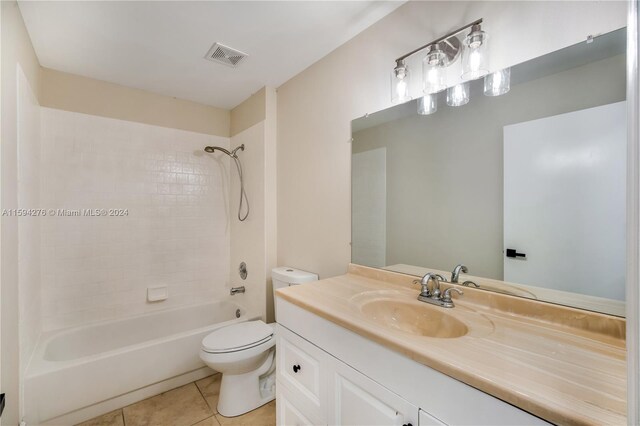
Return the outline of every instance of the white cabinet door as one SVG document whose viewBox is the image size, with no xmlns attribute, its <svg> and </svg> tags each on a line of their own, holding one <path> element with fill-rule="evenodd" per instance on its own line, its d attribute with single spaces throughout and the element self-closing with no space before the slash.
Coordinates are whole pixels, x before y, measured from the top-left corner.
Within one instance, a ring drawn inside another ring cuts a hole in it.
<svg viewBox="0 0 640 426">
<path fill-rule="evenodd" d="M 331 358 L 329 372 L 330 406 L 329 423 L 333 425 L 362 425 L 373 426 L 377 425 L 418 426 L 418 408 L 392 392 L 338 360 Z"/>
</svg>

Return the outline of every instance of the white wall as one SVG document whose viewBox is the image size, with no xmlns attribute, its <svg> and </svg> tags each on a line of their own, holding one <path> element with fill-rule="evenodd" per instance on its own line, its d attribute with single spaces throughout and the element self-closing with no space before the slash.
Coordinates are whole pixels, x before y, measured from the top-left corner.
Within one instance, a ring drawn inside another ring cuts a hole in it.
<svg viewBox="0 0 640 426">
<path fill-rule="evenodd" d="M 407 3 L 278 88 L 278 263 L 318 272 L 323 277 L 344 273 L 350 260 L 350 121 L 355 118 L 390 106 L 389 74 L 397 57 L 459 26 L 481 17 L 485 19 L 485 29 L 490 35 L 493 68 L 497 69 L 525 61 L 586 39 L 587 35 L 607 32 L 624 26 L 626 22 L 626 2 L 487 2 L 415 2 Z"/>
<path fill-rule="evenodd" d="M 205 154 L 202 149 L 207 145 L 230 146 L 227 138 L 47 108 L 42 108 L 42 205 L 49 209 L 72 209 L 129 208 L 127 217 L 46 217 L 42 224 L 43 328 L 47 330 L 142 313 L 146 311 L 228 297 L 229 257 L 230 238 L 228 185 L 229 162 L 227 156 Z M 168 285 L 169 300 L 150 304 L 146 300 L 147 286 Z"/>
<path fill-rule="evenodd" d="M 241 222 L 237 218 L 240 184 L 235 165 L 231 161 L 230 168 L 230 183 L 231 250 L 230 279 L 233 286 L 245 285 L 247 293 L 235 296 L 250 308 L 259 313 L 268 321 L 273 321 L 273 298 L 270 273 L 272 268 L 276 266 L 276 98 L 275 88 L 265 87 L 232 111 L 232 122 L 236 123 L 236 132 L 231 139 L 231 148 L 244 144 L 246 150 L 237 152 L 243 167 L 245 188 L 250 206 L 250 212 L 246 220 Z M 238 273 L 239 264 L 244 261 L 247 265 L 248 273 L 247 279 L 242 281 Z"/>
<path fill-rule="evenodd" d="M 232 287 L 245 286 L 246 294 L 235 296 L 250 309 L 264 316 L 266 307 L 266 287 L 265 226 L 264 206 L 265 196 L 264 172 L 265 168 L 265 154 L 264 137 L 265 125 L 263 121 L 231 137 L 231 147 L 234 148 L 242 144 L 246 145 L 244 151 L 237 151 L 242 163 L 245 189 L 249 201 L 250 211 L 248 217 L 242 223 L 237 216 L 239 200 L 240 182 L 233 160 L 230 164 L 231 181 L 230 190 L 230 205 L 229 210 L 231 218 L 231 251 L 230 280 Z M 241 279 L 238 272 L 239 264 L 244 261 L 247 265 L 248 274 L 246 280 Z"/>
<path fill-rule="evenodd" d="M 265 163 L 264 179 L 265 187 L 265 220 L 266 280 L 267 278 L 266 287 L 267 301 L 266 306 L 267 322 L 271 322 L 275 321 L 273 292 L 271 276 L 271 270 L 277 266 L 277 179 L 277 95 L 276 90 L 272 87 L 267 87 L 265 94 L 265 139 L 264 137 Z"/>
<path fill-rule="evenodd" d="M 22 216 L 18 218 L 18 239 L 19 327 L 20 377 L 24 376 L 41 331 L 41 279 L 40 256 L 40 217 Z M 36 209 L 40 208 L 40 107 L 33 91 L 21 67 L 18 64 L 17 77 L 17 101 L 18 195 L 18 207 Z"/>
<path fill-rule="evenodd" d="M 0 202 L 2 209 L 18 208 L 18 198 L 17 87 L 17 72 L 19 63 L 37 98 L 39 94 L 39 64 L 34 52 L 16 2 L 3 0 L 0 4 L 0 49 L 1 55 L 0 86 L 0 137 L 1 141 L 0 166 L 2 188 Z M 0 390 L 6 394 L 6 406 L 2 418 L 2 423 L 11 425 L 19 423 L 19 374 L 20 368 L 19 343 L 19 308 L 18 221 L 16 217 L 3 216 L 1 220 L 0 235 L 1 268 L 0 283 Z"/>
</svg>

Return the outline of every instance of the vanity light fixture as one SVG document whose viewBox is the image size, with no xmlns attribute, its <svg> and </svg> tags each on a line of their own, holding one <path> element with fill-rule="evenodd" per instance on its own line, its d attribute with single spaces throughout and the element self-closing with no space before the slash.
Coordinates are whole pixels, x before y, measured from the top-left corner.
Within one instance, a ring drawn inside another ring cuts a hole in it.
<svg viewBox="0 0 640 426">
<path fill-rule="evenodd" d="M 445 79 L 445 69 L 444 71 L 446 55 L 443 50 L 441 43 L 437 43 L 428 47 L 427 54 L 423 60 L 423 90 L 425 94 L 431 94 L 440 92 L 446 88 Z"/>
<path fill-rule="evenodd" d="M 418 99 L 418 113 L 422 115 L 433 114 L 437 109 L 437 100 L 435 95 L 447 88 L 446 75 L 447 68 L 456 61 L 458 57 L 462 55 L 461 66 L 462 71 L 460 78 L 465 81 L 447 89 L 447 105 L 460 106 L 469 102 L 470 96 L 470 86 L 468 81 L 478 79 L 485 76 L 485 94 L 489 96 L 497 96 L 508 92 L 510 87 L 509 69 L 502 70 L 487 76 L 489 72 L 487 53 L 488 34 L 482 28 L 483 19 L 478 19 L 410 52 L 403 55 L 396 59 L 396 65 L 392 73 L 392 102 L 397 103 L 402 103 L 410 100 L 409 72 L 406 62 L 407 58 L 425 50 L 426 54 L 422 61 L 422 82 L 423 96 Z M 466 36 L 462 33 L 468 30 Z"/>
<path fill-rule="evenodd" d="M 437 110 L 437 94 L 427 94 L 422 97 L 418 99 L 418 115 L 429 115 L 435 113 Z"/>
<path fill-rule="evenodd" d="M 506 68 L 487 75 L 484 79 L 484 94 L 487 96 L 497 96 L 505 94 L 510 91 L 510 68 Z"/>
<path fill-rule="evenodd" d="M 462 106 L 468 103 L 470 99 L 470 87 L 469 82 L 464 82 L 454 86 L 447 89 L 447 94 L 446 99 L 447 105 L 452 106 Z"/>
<path fill-rule="evenodd" d="M 486 53 L 487 49 L 487 33 L 481 30 L 482 19 L 478 19 L 412 51 L 401 56 L 396 61 L 396 65 L 391 75 L 391 98 L 395 103 L 404 102 L 411 99 L 409 95 L 409 74 L 406 59 L 424 50 L 426 54 L 422 61 L 422 91 L 427 95 L 440 92 L 446 89 L 446 69 L 462 55 L 462 79 L 467 80 L 472 80 L 483 76 L 488 73 Z M 463 34 L 466 30 L 470 31 L 462 40 Z"/>
<path fill-rule="evenodd" d="M 396 66 L 393 70 L 391 76 L 392 102 L 397 103 L 403 103 L 411 99 L 409 95 L 409 82 L 410 77 L 409 70 L 404 59 L 398 59 L 396 62 Z"/>
<path fill-rule="evenodd" d="M 465 80 L 473 80 L 484 76 L 488 73 L 487 60 L 487 43 L 488 35 L 481 28 L 480 24 L 475 24 L 471 26 L 471 31 L 468 36 L 464 39 L 464 47 L 462 55 L 462 73 L 461 78 Z"/>
</svg>

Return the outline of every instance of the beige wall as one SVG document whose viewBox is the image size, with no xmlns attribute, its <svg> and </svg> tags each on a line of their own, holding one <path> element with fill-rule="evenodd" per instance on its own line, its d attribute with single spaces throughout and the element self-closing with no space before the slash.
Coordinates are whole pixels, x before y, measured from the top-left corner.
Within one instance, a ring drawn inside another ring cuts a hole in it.
<svg viewBox="0 0 640 426">
<path fill-rule="evenodd" d="M 16 1 L 2 1 L 0 8 L 0 49 L 1 55 L 0 82 L 0 141 L 1 145 L 0 162 L 2 188 L 0 202 L 2 209 L 17 208 L 18 198 L 17 123 L 17 64 L 21 67 L 36 97 L 40 96 L 39 65 L 21 16 Z M 1 258 L 0 289 L 0 390 L 6 393 L 6 407 L 2 419 L 2 424 L 11 425 L 19 423 L 19 375 L 20 367 L 19 358 L 18 301 L 18 222 L 16 217 L 2 217 L 0 232 L 0 254 Z"/>
<path fill-rule="evenodd" d="M 266 115 L 266 100 L 267 88 L 263 86 L 263 88 L 231 110 L 230 127 L 230 134 L 233 136 L 264 120 Z"/>
<path fill-rule="evenodd" d="M 264 174 L 265 190 L 265 244 L 266 256 L 267 300 L 266 313 L 268 323 L 275 321 L 274 310 L 274 304 L 271 274 L 271 270 L 277 266 L 277 154 L 277 95 L 274 88 L 267 87 L 265 95 L 265 166 Z"/>
<path fill-rule="evenodd" d="M 225 137 L 230 136 L 230 111 L 181 99 L 156 94 L 149 92 L 46 68 L 41 69 L 42 90 L 40 101 L 42 106 L 93 115 L 119 119 Z"/>
<path fill-rule="evenodd" d="M 451 29 L 481 17 L 485 20 L 485 28 L 491 35 L 491 53 L 494 69 L 509 66 L 584 40 L 587 35 L 607 32 L 624 26 L 626 21 L 626 3 L 618 2 L 409 2 L 398 9 L 278 88 L 278 263 L 319 273 L 321 278 L 344 273 L 350 258 L 350 125 L 352 119 L 390 106 L 389 74 L 394 64 L 394 58 L 447 32 Z"/>
</svg>

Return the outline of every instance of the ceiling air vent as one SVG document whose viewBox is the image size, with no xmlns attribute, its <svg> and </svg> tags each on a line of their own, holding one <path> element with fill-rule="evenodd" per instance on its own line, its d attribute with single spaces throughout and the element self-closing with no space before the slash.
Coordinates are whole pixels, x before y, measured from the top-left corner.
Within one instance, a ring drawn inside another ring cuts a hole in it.
<svg viewBox="0 0 640 426">
<path fill-rule="evenodd" d="M 237 67 L 248 55 L 242 52 L 221 44 L 219 43 L 215 43 L 210 49 L 205 56 L 205 59 L 232 67 Z"/>
</svg>

